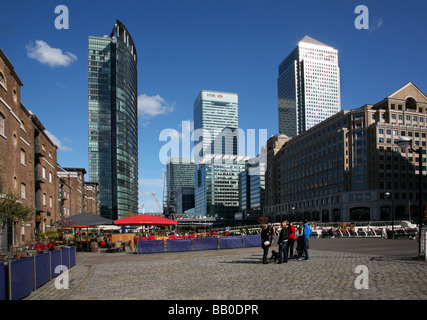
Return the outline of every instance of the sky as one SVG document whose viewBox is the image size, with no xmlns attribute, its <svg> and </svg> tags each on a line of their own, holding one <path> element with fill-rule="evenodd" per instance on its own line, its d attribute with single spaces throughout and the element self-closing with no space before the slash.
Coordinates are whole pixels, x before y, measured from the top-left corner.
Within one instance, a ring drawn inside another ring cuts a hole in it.
<svg viewBox="0 0 427 320">
<path fill-rule="evenodd" d="M 278 132 L 277 87 L 278 66 L 304 36 L 308 35 L 338 50 L 341 79 L 341 109 L 354 109 L 366 104 L 378 102 L 409 82 L 413 82 L 421 91 L 427 92 L 427 1 L 333 0 L 123 0 L 119 1 L 97 0 L 55 0 L 33 1 L 21 0 L 17 2 L 8 1 L 2 4 L 0 15 L 0 46 L 11 62 L 24 85 L 21 91 L 21 102 L 38 117 L 58 147 L 58 164 L 64 167 L 88 168 L 88 112 L 87 89 L 88 67 L 88 37 L 109 35 L 117 18 L 127 27 L 134 41 L 138 56 L 138 95 L 139 201 L 140 213 L 144 203 L 145 213 L 158 212 L 153 192 L 161 203 L 163 196 L 165 162 L 161 160 L 160 153 L 167 143 L 160 137 L 166 132 L 172 132 L 183 138 L 186 129 L 193 122 L 193 103 L 201 89 L 237 93 L 239 97 L 239 127 L 245 132 L 253 128 L 258 135 L 263 129 L 268 138 Z M 55 12 L 58 5 L 66 6 L 68 16 L 64 10 Z M 365 6 L 363 11 L 355 10 L 360 4 Z M 247 150 L 241 150 L 240 154 L 245 155 Z M 59 28 L 58 23 L 69 28 Z"/>
</svg>

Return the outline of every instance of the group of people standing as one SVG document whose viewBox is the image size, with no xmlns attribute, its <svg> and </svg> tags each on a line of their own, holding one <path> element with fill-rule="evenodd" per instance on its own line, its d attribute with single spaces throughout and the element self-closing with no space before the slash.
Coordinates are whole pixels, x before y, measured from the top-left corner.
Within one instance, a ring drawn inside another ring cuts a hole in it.
<svg viewBox="0 0 427 320">
<path fill-rule="evenodd" d="M 302 230 L 296 234 L 297 230 L 290 221 L 288 225 L 285 221 L 281 223 L 281 229 L 278 235 L 278 246 L 279 244 L 278 252 L 273 251 L 272 259 L 274 257 L 275 262 L 277 258 L 279 264 L 288 262 L 288 260 L 294 258 L 294 246 L 297 241 L 297 260 L 301 260 L 303 253 L 305 254 L 304 260 L 309 261 L 309 255 L 308 251 L 309 245 L 309 237 L 313 234 L 310 226 L 305 219 L 303 222 Z M 273 243 L 274 237 L 277 233 L 272 225 L 262 225 L 261 237 L 263 252 L 263 264 L 268 264 L 268 256 L 269 250 Z"/>
</svg>

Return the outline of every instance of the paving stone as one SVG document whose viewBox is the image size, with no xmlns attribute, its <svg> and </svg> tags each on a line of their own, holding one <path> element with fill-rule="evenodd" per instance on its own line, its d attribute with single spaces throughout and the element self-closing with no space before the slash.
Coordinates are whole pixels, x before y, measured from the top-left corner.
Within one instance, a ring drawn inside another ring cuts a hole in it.
<svg viewBox="0 0 427 320">
<path fill-rule="evenodd" d="M 298 261 L 291 259 L 288 263 L 278 264 L 272 261 L 266 265 L 262 264 L 262 248 L 243 248 L 231 249 L 137 255 L 132 253 L 78 252 L 76 258 L 76 265 L 69 270 L 69 289 L 55 289 L 55 280 L 52 280 L 26 298 L 28 300 L 261 300 L 394 300 L 398 299 L 427 300 L 427 263 L 410 257 L 354 252 L 345 252 L 329 250 L 310 249 L 310 261 Z M 357 289 L 354 282 L 360 273 L 355 273 L 355 268 L 360 265 L 367 266 L 369 289 Z M 259 289 L 262 285 L 272 289 L 267 291 Z"/>
</svg>

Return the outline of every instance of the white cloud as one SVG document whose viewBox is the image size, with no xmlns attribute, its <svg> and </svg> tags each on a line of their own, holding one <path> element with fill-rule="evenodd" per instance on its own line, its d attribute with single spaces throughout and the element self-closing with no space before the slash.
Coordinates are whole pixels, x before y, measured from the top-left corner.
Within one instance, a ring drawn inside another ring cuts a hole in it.
<svg viewBox="0 0 427 320">
<path fill-rule="evenodd" d="M 50 138 L 53 143 L 57 146 L 59 150 L 66 152 L 72 151 L 72 148 L 71 148 L 67 146 L 62 145 L 62 142 L 55 136 L 50 132 L 46 130 L 45 131 L 46 135 Z M 63 140 L 70 141 L 69 139 L 65 139 Z"/>
<path fill-rule="evenodd" d="M 147 118 L 154 117 L 160 115 L 169 113 L 174 111 L 174 106 L 169 104 L 159 95 L 154 96 L 150 96 L 143 94 L 138 96 L 138 111 L 139 115 Z"/>
<path fill-rule="evenodd" d="M 77 56 L 70 52 L 63 53 L 61 49 L 55 48 L 50 47 L 47 43 L 41 40 L 36 40 L 34 45 L 32 42 L 26 45 L 27 55 L 31 58 L 36 60 L 43 64 L 47 65 L 51 67 L 66 66 L 77 60 Z"/>
<path fill-rule="evenodd" d="M 372 24 L 369 29 L 369 33 L 371 33 L 381 28 L 382 28 L 382 27 L 384 23 L 384 19 L 381 17 L 377 19 L 374 19 L 373 23 Z"/>
</svg>

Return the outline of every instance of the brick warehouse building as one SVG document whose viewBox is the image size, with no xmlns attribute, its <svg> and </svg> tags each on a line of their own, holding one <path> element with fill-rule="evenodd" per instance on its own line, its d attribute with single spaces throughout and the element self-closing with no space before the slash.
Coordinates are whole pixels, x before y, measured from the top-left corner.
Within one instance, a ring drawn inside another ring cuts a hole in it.
<svg viewBox="0 0 427 320">
<path fill-rule="evenodd" d="M 21 200 L 24 205 L 35 207 L 35 194 L 36 183 L 34 177 L 35 154 L 34 145 L 34 127 L 30 112 L 24 106 L 20 100 L 20 94 L 22 83 L 10 62 L 0 49 L 0 161 L 0 182 L 2 192 L 11 192 L 21 195 Z M 14 224 L 13 229 L 14 237 L 13 242 L 16 243 L 25 239 L 31 234 L 35 227 L 35 220 L 22 225 Z"/>
<path fill-rule="evenodd" d="M 413 83 L 409 83 L 374 105 L 369 104 L 353 110 L 343 110 L 312 128 L 292 139 L 282 135 L 275 135 L 267 141 L 266 205 L 263 213 L 275 222 L 288 219 L 299 221 L 304 218 L 320 222 L 343 221 L 401 220 L 408 219 L 417 221 L 419 204 L 419 179 L 422 172 L 423 190 L 422 199 L 424 206 L 427 202 L 426 170 L 427 116 L 427 97 Z M 420 166 L 420 156 L 408 148 L 402 149 L 396 144 L 402 136 L 413 140 L 414 149 L 423 148 Z"/>
<path fill-rule="evenodd" d="M 88 212 L 99 215 L 99 203 L 98 199 L 99 195 L 98 186 L 98 182 L 84 182 L 86 171 L 84 168 L 65 168 L 58 165 L 59 195 L 59 214 L 61 218 L 65 218 L 71 215 L 82 212 Z"/>
<path fill-rule="evenodd" d="M 16 245 L 34 240 L 37 231 L 45 231 L 51 228 L 52 223 L 60 219 L 65 211 L 70 215 L 79 214 L 85 207 L 84 203 L 93 213 L 98 213 L 98 201 L 97 184 L 87 184 L 82 180 L 81 187 L 70 181 L 66 182 L 61 173 L 63 169 L 57 165 L 57 147 L 48 136 L 43 125 L 37 117 L 21 103 L 20 94 L 23 84 L 15 71 L 13 66 L 2 50 L 0 48 L 0 193 L 11 192 L 20 196 L 23 204 L 34 208 L 34 219 L 24 223 L 15 223 L 12 229 L 12 243 Z M 5 230 L 0 230 L 0 249 L 7 244 Z M 65 191 L 68 198 L 68 206 L 63 205 L 62 197 Z M 85 171 L 84 172 L 79 179 L 83 179 Z M 76 199 L 80 198 L 80 206 Z"/>
</svg>

